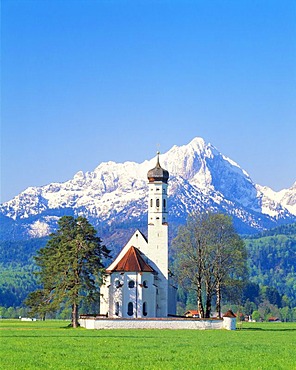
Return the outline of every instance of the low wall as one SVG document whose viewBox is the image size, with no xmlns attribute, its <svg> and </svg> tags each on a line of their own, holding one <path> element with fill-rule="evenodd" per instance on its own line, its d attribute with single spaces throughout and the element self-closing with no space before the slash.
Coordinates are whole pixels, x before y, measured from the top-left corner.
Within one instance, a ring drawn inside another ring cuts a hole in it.
<svg viewBox="0 0 296 370">
<path fill-rule="evenodd" d="M 159 319 L 112 319 L 106 318 L 84 317 L 82 316 L 79 320 L 80 326 L 89 329 L 193 329 L 197 330 L 216 329 L 221 329 L 236 330 L 226 327 L 223 319 L 205 319 L 207 320 L 199 319 L 179 319 L 175 318 Z"/>
</svg>

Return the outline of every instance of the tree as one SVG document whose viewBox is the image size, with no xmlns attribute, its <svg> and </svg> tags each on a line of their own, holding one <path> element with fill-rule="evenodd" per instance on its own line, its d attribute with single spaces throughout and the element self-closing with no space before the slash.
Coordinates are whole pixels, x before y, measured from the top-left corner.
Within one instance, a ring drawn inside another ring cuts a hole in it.
<svg viewBox="0 0 296 370">
<path fill-rule="evenodd" d="M 96 236 L 96 231 L 92 225 L 83 217 L 74 218 L 71 216 L 64 216 L 58 222 L 59 228 L 56 233 L 51 234 L 50 238 L 45 247 L 39 250 L 35 259 L 36 263 L 40 270 L 36 273 L 42 287 L 28 296 L 26 303 L 31 309 L 32 312 L 39 313 L 43 318 L 49 312 L 57 310 L 63 304 L 71 306 L 72 327 L 78 327 L 78 314 L 79 304 L 84 300 L 98 300 L 99 294 L 99 288 L 102 282 L 104 271 L 103 259 L 109 257 L 110 252 L 102 243 L 100 238 Z"/>
<path fill-rule="evenodd" d="M 247 253 L 243 242 L 235 231 L 230 217 L 225 214 L 204 213 L 191 215 L 187 220 L 187 224 L 179 229 L 177 237 L 173 240 L 173 247 L 175 251 L 175 273 L 180 284 L 187 289 L 192 289 L 196 291 L 198 304 L 198 309 L 202 317 L 210 317 L 212 298 L 216 294 L 216 309 L 219 317 L 221 314 L 221 307 L 222 289 L 226 287 L 233 287 L 241 289 L 245 280 L 247 269 L 246 265 L 247 259 Z M 205 305 L 203 300 L 205 297 Z"/>
</svg>

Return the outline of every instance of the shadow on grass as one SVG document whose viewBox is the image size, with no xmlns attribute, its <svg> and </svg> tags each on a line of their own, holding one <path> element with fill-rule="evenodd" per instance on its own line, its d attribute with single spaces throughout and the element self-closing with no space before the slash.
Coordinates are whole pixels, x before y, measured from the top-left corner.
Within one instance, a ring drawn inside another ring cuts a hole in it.
<svg viewBox="0 0 296 370">
<path fill-rule="evenodd" d="M 292 331 L 296 331 L 296 327 L 295 329 L 293 328 L 265 328 L 238 328 L 237 331 L 263 331 L 270 332 L 268 331 L 275 332 L 281 332 Z"/>
<path fill-rule="evenodd" d="M 15 337 L 24 338 L 32 338 L 36 337 L 41 338 L 39 337 L 46 338 L 75 338 L 75 339 L 79 338 L 84 339 L 82 338 L 102 339 L 111 338 L 115 338 L 119 339 L 123 338 L 132 339 L 151 339 L 155 340 L 157 337 L 153 336 L 129 335 L 115 335 L 117 334 L 111 335 L 101 335 L 103 336 L 97 335 L 85 335 L 81 336 L 77 334 L 78 335 L 69 335 L 65 336 L 55 335 L 37 335 L 39 334 L 33 335 L 22 335 L 18 336 L 4 335 L 3 336 L 1 332 L 1 338 L 17 338 Z"/>
</svg>

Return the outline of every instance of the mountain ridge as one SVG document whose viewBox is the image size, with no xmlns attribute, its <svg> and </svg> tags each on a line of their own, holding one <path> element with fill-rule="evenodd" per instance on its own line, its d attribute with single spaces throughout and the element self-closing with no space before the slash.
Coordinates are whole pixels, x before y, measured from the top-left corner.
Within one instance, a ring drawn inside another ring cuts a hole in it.
<svg viewBox="0 0 296 370">
<path fill-rule="evenodd" d="M 276 192 L 269 188 L 254 183 L 248 173 L 239 166 L 236 162 L 220 153 L 212 144 L 207 143 L 201 138 L 196 137 L 189 144 L 180 146 L 175 145 L 168 151 L 160 156 L 160 164 L 170 172 L 169 186 L 170 218 L 176 222 L 184 222 L 189 213 L 199 210 L 210 210 L 214 212 L 225 212 L 231 215 L 243 231 L 254 232 L 286 223 L 296 222 L 296 183 L 290 188 Z M 23 234 L 29 237 L 38 237 L 46 235 L 54 230 L 58 218 L 65 213 L 71 213 L 75 215 L 82 215 L 92 220 L 97 225 L 101 222 L 109 224 L 143 220 L 147 211 L 147 171 L 155 166 L 156 160 L 152 158 L 141 163 L 131 162 L 116 163 L 112 161 L 100 163 L 93 171 L 84 172 L 79 171 L 68 181 L 61 183 L 52 183 L 39 187 L 29 187 L 11 200 L 2 204 L 0 208 L 0 215 L 8 223 L 15 223 L 22 226 Z"/>
</svg>

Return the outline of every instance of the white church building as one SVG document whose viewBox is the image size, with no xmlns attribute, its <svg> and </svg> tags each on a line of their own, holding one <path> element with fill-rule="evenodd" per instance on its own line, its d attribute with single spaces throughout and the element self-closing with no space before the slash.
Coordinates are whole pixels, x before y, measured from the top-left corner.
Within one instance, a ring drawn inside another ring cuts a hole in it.
<svg viewBox="0 0 296 370">
<path fill-rule="evenodd" d="M 176 289 L 170 282 L 168 266 L 168 214 L 167 191 L 169 175 L 168 171 L 161 167 L 159 161 L 159 153 L 157 153 L 157 162 L 155 168 L 149 170 L 147 175 L 149 183 L 148 188 L 148 240 L 138 229 L 135 232 L 116 258 L 106 270 L 106 275 L 104 283 L 101 287 L 100 314 L 105 315 L 111 318 L 148 318 L 165 317 L 176 314 Z"/>
</svg>

